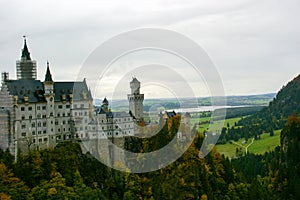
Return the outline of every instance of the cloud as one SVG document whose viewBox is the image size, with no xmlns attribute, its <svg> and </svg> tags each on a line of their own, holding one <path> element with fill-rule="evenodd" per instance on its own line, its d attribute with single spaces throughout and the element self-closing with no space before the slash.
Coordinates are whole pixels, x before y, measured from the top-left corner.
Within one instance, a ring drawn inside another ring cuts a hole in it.
<svg viewBox="0 0 300 200">
<path fill-rule="evenodd" d="M 106 40 L 119 33 L 139 27 L 158 27 L 170 29 L 188 36 L 203 47 L 216 65 L 223 80 L 227 94 L 242 94 L 275 92 L 290 79 L 299 73 L 300 36 L 300 28 L 297 21 L 299 14 L 298 10 L 300 2 L 296 0 L 288 0 L 283 3 L 278 1 L 269 0 L 263 1 L 253 0 L 205 1 L 158 0 L 146 1 L 131 0 L 125 1 L 106 1 L 90 0 L 60 1 L 56 0 L 38 1 L 34 0 L 20 1 L 0 1 L 0 29 L 1 33 L 0 44 L 0 63 L 1 71 L 9 71 L 13 79 L 15 71 L 15 60 L 19 58 L 22 45 L 22 35 L 28 35 L 29 48 L 32 56 L 38 63 L 38 77 L 43 80 L 46 60 L 50 60 L 53 76 L 58 80 L 76 79 L 80 68 L 93 50 Z M 108 81 L 106 87 L 109 91 L 113 86 Z M 113 76 L 116 71 L 112 71 L 109 77 Z"/>
</svg>

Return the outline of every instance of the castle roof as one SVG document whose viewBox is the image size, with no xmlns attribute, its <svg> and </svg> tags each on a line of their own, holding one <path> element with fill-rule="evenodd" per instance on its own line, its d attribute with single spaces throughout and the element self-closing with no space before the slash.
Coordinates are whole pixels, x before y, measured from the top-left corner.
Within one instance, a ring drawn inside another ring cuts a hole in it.
<svg viewBox="0 0 300 200">
<path fill-rule="evenodd" d="M 108 103 L 108 101 L 106 97 L 105 97 L 103 101 L 101 102 L 104 103 Z"/>
<path fill-rule="evenodd" d="M 47 69 L 45 77 L 45 82 L 53 82 L 52 77 L 49 66 L 49 62 L 47 60 Z"/>
<path fill-rule="evenodd" d="M 46 100 L 44 96 L 44 87 L 43 83 L 38 80 L 8 80 L 5 82 L 8 88 L 10 95 L 17 96 L 18 96 L 18 103 L 20 103 L 24 102 L 24 96 L 27 96 L 28 98 L 28 102 L 36 103 L 37 102 L 46 102 Z"/>
<path fill-rule="evenodd" d="M 136 79 L 138 78 L 134 77 L 133 78 L 131 82 L 133 83 L 136 82 L 137 83 L 141 83 Z"/>
<path fill-rule="evenodd" d="M 27 46 L 26 39 L 24 36 L 24 46 L 22 50 L 22 51 L 21 59 L 31 60 L 30 53 Z"/>
<path fill-rule="evenodd" d="M 174 110 L 170 112 L 169 111 L 165 111 L 165 115 L 164 118 L 171 118 L 175 116 L 176 116 L 176 112 Z"/>
<path fill-rule="evenodd" d="M 28 97 L 28 103 L 46 102 L 44 94 L 45 93 L 44 89 L 44 85 L 41 81 L 37 80 L 8 80 L 4 83 L 8 86 L 9 94 L 14 96 L 18 96 L 18 103 L 24 103 L 24 96 Z M 65 101 L 70 101 L 70 94 L 73 94 L 73 100 L 83 100 L 92 98 L 87 87 L 86 82 L 54 82 L 54 100 L 58 102 L 62 100 L 62 96 L 65 95 Z"/>
</svg>

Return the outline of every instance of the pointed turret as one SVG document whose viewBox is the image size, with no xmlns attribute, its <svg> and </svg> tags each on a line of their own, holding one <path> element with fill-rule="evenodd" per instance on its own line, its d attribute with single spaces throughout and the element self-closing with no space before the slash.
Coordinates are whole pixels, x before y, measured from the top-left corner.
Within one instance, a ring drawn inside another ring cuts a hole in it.
<svg viewBox="0 0 300 200">
<path fill-rule="evenodd" d="M 36 61 L 31 59 L 29 51 L 27 45 L 26 37 L 24 35 L 24 46 L 22 50 L 21 59 L 16 61 L 16 65 L 17 79 L 20 80 L 36 80 L 37 76 L 37 68 Z"/>
<path fill-rule="evenodd" d="M 109 111 L 108 108 L 109 103 L 107 99 L 106 100 L 106 96 L 102 102 L 102 107 L 105 112 L 108 112 Z"/>
<path fill-rule="evenodd" d="M 30 53 L 28 49 L 26 41 L 26 37 L 24 36 L 23 35 L 24 39 L 24 49 L 23 47 L 22 52 L 21 59 L 30 60 L 31 60 Z"/>
<path fill-rule="evenodd" d="M 105 97 L 102 103 L 104 104 L 108 104 L 108 101 L 106 97 Z"/>
<path fill-rule="evenodd" d="M 45 82 L 53 82 L 52 77 L 49 66 L 49 62 L 47 60 L 47 69 L 45 77 Z"/>
</svg>

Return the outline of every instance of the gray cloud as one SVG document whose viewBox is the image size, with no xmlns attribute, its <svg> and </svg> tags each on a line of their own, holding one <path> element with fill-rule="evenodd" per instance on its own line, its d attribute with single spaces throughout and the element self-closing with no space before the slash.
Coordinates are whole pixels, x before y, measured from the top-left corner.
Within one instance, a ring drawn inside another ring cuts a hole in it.
<svg viewBox="0 0 300 200">
<path fill-rule="evenodd" d="M 33 58 L 37 60 L 39 67 L 38 71 L 40 80 L 44 78 L 45 64 L 49 58 L 54 78 L 58 80 L 76 79 L 79 69 L 91 52 L 105 40 L 121 32 L 140 27 L 158 27 L 170 29 L 186 35 L 197 42 L 205 49 L 216 65 L 222 77 L 227 94 L 265 93 L 278 91 L 282 85 L 299 73 L 300 37 L 300 29 L 297 20 L 300 16 L 298 10 L 300 2 L 296 0 L 288 0 L 283 2 L 270 0 L 262 1 L 239 0 L 219 1 L 199 1 L 189 0 L 184 2 L 179 0 L 171 1 L 167 0 L 143 1 L 134 0 L 124 1 L 58 1 L 54 0 L 40 1 L 31 0 L 23 1 L 0 1 L 0 29 L 1 33 L 0 44 L 0 71 L 9 71 L 11 77 L 15 77 L 15 60 L 19 58 L 22 45 L 22 34 L 28 35 L 29 48 Z"/>
</svg>

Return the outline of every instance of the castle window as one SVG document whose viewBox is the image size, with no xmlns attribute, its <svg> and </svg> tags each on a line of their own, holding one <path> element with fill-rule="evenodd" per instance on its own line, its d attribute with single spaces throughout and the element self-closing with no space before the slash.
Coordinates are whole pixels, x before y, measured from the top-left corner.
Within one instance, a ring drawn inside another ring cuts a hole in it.
<svg viewBox="0 0 300 200">
<path fill-rule="evenodd" d="M 85 116 L 87 116 L 87 111 L 85 111 Z"/>
<path fill-rule="evenodd" d="M 22 132 L 21 135 L 22 137 L 26 137 L 26 132 Z"/>
<path fill-rule="evenodd" d="M 42 132 L 40 131 L 38 131 L 39 136 Z"/>
<path fill-rule="evenodd" d="M 60 117 L 60 113 L 59 114 L 58 112 L 57 117 Z"/>
<path fill-rule="evenodd" d="M 40 144 L 42 142 L 42 138 L 40 138 L 39 141 Z"/>
<path fill-rule="evenodd" d="M 44 138 L 44 142 L 47 142 L 48 140 L 48 138 Z"/>
<path fill-rule="evenodd" d="M 59 105 L 58 108 L 61 109 L 64 107 L 61 105 Z"/>
<path fill-rule="evenodd" d="M 26 124 L 22 124 L 21 127 L 23 129 L 27 128 L 26 127 Z"/>
<path fill-rule="evenodd" d="M 41 118 L 41 114 L 39 114 L 41 113 L 37 114 L 37 118 Z"/>
<path fill-rule="evenodd" d="M 37 106 L 37 110 L 40 110 L 40 106 Z"/>
<path fill-rule="evenodd" d="M 27 110 L 32 111 L 32 107 L 31 106 L 27 108 L 29 109 Z"/>
<path fill-rule="evenodd" d="M 63 124 L 65 124 L 66 123 L 64 119 Z"/>
<path fill-rule="evenodd" d="M 84 108 L 84 104 L 81 104 L 80 107 L 83 108 Z"/>
<path fill-rule="evenodd" d="M 25 107 L 21 107 L 21 111 L 25 111 Z"/>
<path fill-rule="evenodd" d="M 60 132 L 60 128 L 58 128 L 58 132 Z"/>
<path fill-rule="evenodd" d="M 52 111 L 50 114 L 51 118 L 53 115 Z"/>
<path fill-rule="evenodd" d="M 43 115 L 42 118 L 46 118 L 46 115 Z"/>
<path fill-rule="evenodd" d="M 46 134 L 46 130 L 43 130 L 43 134 Z"/>
<path fill-rule="evenodd" d="M 43 126 L 46 127 L 46 122 L 43 122 Z"/>
<path fill-rule="evenodd" d="M 55 125 L 58 125 L 58 121 L 55 121 Z"/>
<path fill-rule="evenodd" d="M 33 143 L 36 143 L 36 141 L 37 140 L 33 139 Z"/>
<path fill-rule="evenodd" d="M 32 135 L 35 135 L 36 134 L 35 131 L 32 131 Z"/>
<path fill-rule="evenodd" d="M 64 116 L 62 117 L 65 117 L 65 113 L 61 114 Z"/>
<path fill-rule="evenodd" d="M 70 105 L 66 105 L 66 108 L 70 108 Z"/>
<path fill-rule="evenodd" d="M 25 116 L 22 116 L 21 119 L 24 120 L 25 120 Z"/>
<path fill-rule="evenodd" d="M 29 119 L 32 119 L 32 115 L 31 116 L 30 114 Z"/>
<path fill-rule="evenodd" d="M 77 116 L 77 112 L 75 112 L 75 116 Z"/>
<path fill-rule="evenodd" d="M 46 106 L 42 106 L 42 110 L 46 110 Z"/>
<path fill-rule="evenodd" d="M 67 115 L 70 116 L 70 112 L 68 112 Z"/>
<path fill-rule="evenodd" d="M 30 125 L 33 127 L 35 127 L 35 123 L 34 122 Z"/>
</svg>

